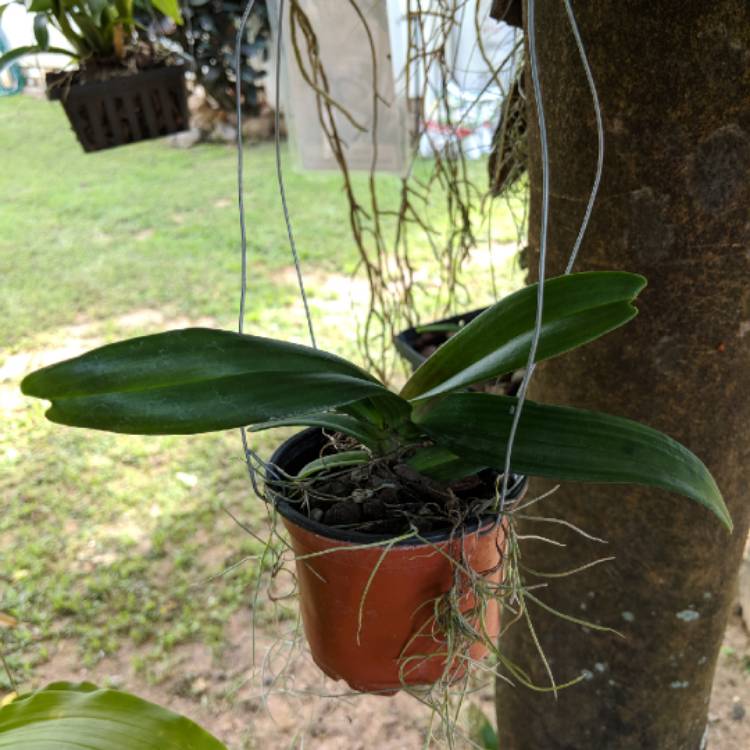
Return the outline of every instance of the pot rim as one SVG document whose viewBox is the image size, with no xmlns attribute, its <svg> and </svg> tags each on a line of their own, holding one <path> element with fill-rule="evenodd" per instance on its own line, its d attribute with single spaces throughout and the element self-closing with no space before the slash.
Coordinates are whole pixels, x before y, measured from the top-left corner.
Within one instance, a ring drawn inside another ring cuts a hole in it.
<svg viewBox="0 0 750 750">
<path fill-rule="evenodd" d="M 292 447 L 312 440 L 322 435 L 322 428 L 310 427 L 297 433 L 285 441 L 275 450 L 267 467 L 266 486 L 268 498 L 273 506 L 286 520 L 295 525 L 326 539 L 358 545 L 369 545 L 386 544 L 394 539 L 394 535 L 384 534 L 370 534 L 362 532 L 336 529 L 314 520 L 301 513 L 290 503 L 268 486 L 268 479 L 280 478 L 274 467 L 283 465 L 284 453 Z M 394 543 L 393 548 L 412 547 L 423 547 L 453 539 L 460 539 L 462 535 L 477 533 L 481 536 L 494 530 L 500 524 L 500 517 L 486 515 L 474 519 L 457 530 L 432 532 L 421 535 L 421 539 L 417 540 L 410 538 Z M 507 499 L 511 504 L 524 494 L 528 484 L 528 476 L 514 473 L 515 481 L 508 490 Z"/>
<path fill-rule="evenodd" d="M 420 334 L 418 331 L 419 326 L 412 326 L 396 334 L 393 338 L 393 342 L 400 355 L 410 364 L 417 367 L 423 363 L 427 358 L 423 353 L 416 348 L 416 341 Z M 485 307 L 475 309 L 433 321 L 426 325 L 448 324 L 459 323 L 463 322 L 468 324 L 489 308 Z"/>
</svg>

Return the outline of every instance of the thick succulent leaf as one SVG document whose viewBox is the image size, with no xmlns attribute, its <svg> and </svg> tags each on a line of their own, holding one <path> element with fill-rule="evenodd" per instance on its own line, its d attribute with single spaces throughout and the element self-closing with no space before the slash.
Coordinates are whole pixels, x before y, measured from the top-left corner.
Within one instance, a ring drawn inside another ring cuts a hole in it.
<svg viewBox="0 0 750 750">
<path fill-rule="evenodd" d="M 705 465 L 689 450 L 673 439 L 649 427 L 624 418 L 574 408 L 545 405 L 527 401 L 520 421 L 512 454 L 512 470 L 519 473 L 581 482 L 630 483 L 658 487 L 681 494 L 706 506 L 731 530 L 731 519 L 718 487 Z M 438 402 L 417 410 L 413 418 L 436 442 L 468 461 L 502 469 L 508 437 L 517 400 L 511 397 L 477 393 L 450 394 Z"/>
<path fill-rule="evenodd" d="M 381 385 L 344 375 L 321 373 L 302 374 L 269 371 L 206 379 L 173 385 L 84 396 L 55 398 L 46 414 L 50 421 L 71 426 L 134 434 L 192 434 L 226 429 L 334 408 L 383 390 Z"/>
<path fill-rule="evenodd" d="M 409 402 L 389 390 L 387 393 L 348 404 L 338 410 L 368 424 L 374 428 L 382 431 L 401 432 L 409 422 L 412 406 Z"/>
<path fill-rule="evenodd" d="M 534 284 L 505 297 L 469 323 L 445 343 L 416 370 L 402 390 L 402 397 L 413 400 L 420 400 L 461 388 L 523 367 L 527 362 L 535 322 L 538 286 Z M 540 361 L 563 353 L 595 339 L 627 322 L 638 313 L 631 303 L 647 282 L 642 276 L 623 272 L 585 272 L 546 280 L 543 322 L 536 360 Z"/>
<path fill-rule="evenodd" d="M 389 393 L 382 385 L 351 363 L 327 353 L 285 342 L 209 329 L 184 329 L 112 344 L 30 374 L 22 382 L 23 393 L 52 401 L 48 419 L 67 425 L 138 434 L 172 434 L 205 432 L 324 411 L 364 398 Z"/>
<path fill-rule="evenodd" d="M 355 438 L 364 445 L 378 451 L 387 439 L 387 435 L 366 422 L 347 415 L 330 413 L 305 414 L 286 419 L 276 420 L 250 425 L 250 430 L 256 432 L 274 428 L 296 426 L 317 427 L 345 434 Z"/>
<path fill-rule="evenodd" d="M 186 328 L 127 340 L 97 348 L 80 356 L 41 369 L 27 376 L 21 384 L 23 392 L 29 395 L 47 399 L 108 393 L 120 391 L 154 388 L 243 374 L 271 372 L 339 374 L 378 383 L 373 377 L 355 365 L 332 354 L 304 346 L 278 340 L 207 328 Z"/>
<path fill-rule="evenodd" d="M 55 683 L 44 689 L 19 698 L 0 710 L 0 750 L 80 750 L 84 748 L 99 750 L 227 750 L 223 744 L 190 720 L 161 707 L 121 691 L 98 689 L 92 684 Z"/>
</svg>

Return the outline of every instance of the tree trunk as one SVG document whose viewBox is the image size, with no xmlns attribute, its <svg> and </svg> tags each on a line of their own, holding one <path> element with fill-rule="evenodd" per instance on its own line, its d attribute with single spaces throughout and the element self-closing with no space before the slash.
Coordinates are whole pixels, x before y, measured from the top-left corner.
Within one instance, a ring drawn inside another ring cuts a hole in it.
<svg viewBox="0 0 750 750">
<path fill-rule="evenodd" d="M 616 555 L 616 560 L 564 579 L 552 579 L 537 595 L 555 609 L 622 631 L 624 638 L 573 625 L 529 603 L 538 637 L 559 683 L 584 675 L 584 681 L 553 696 L 497 682 L 500 750 L 696 750 L 705 746 L 708 706 L 715 666 L 732 600 L 750 515 L 750 225 L 750 5 L 747 0 L 575 1 L 574 6 L 601 99 L 606 133 L 605 171 L 600 194 L 576 270 L 621 269 L 643 273 L 649 279 L 636 321 L 582 350 L 539 367 L 531 392 L 536 400 L 602 410 L 640 420 L 677 438 L 701 457 L 717 479 L 736 524 L 732 536 L 697 503 L 662 492 L 632 487 L 569 484 L 534 508 L 539 515 L 558 516 L 610 541 L 604 548 L 536 520 L 521 525 L 527 533 L 553 535 L 569 544 L 564 550 L 531 539 L 525 543 L 523 563 L 538 571 L 568 570 L 602 555 Z M 560 0 L 537 0 L 537 43 L 551 154 L 550 276 L 562 273 L 588 198 L 596 159 L 595 120 L 584 73 Z M 517 623 L 500 646 L 513 661 L 528 667 L 537 684 L 545 684 L 545 672 L 526 627 Z M 541 172 L 535 112 L 529 116 L 532 200 L 530 245 L 538 250 Z"/>
</svg>

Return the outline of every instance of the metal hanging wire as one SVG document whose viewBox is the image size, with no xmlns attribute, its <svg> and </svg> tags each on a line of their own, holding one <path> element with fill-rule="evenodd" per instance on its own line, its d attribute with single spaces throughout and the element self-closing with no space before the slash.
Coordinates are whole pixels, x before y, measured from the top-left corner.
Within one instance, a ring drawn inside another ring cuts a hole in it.
<svg viewBox="0 0 750 750">
<path fill-rule="evenodd" d="M 581 37 L 573 9 L 570 0 L 564 0 L 567 16 L 585 72 L 593 103 L 597 129 L 597 163 L 594 181 L 581 226 L 567 265 L 565 274 L 571 273 L 584 237 L 598 193 L 603 172 L 605 140 L 601 108 L 597 90 L 583 41 Z"/>
<path fill-rule="evenodd" d="M 239 24 L 235 40 L 235 74 L 237 173 L 237 181 L 241 250 L 241 275 L 238 332 L 243 334 L 247 299 L 247 281 L 248 255 L 246 217 L 244 199 L 244 161 L 242 123 L 242 99 L 241 84 L 242 50 L 247 24 L 256 0 L 248 0 Z M 277 179 L 285 223 L 312 346 L 317 348 L 313 324 L 287 202 L 281 159 L 280 126 L 280 76 L 284 6 L 284 0 L 279 0 L 275 68 L 275 131 L 274 135 L 276 170 Z M 241 426 L 240 431 L 246 466 L 255 493 L 261 496 L 254 464 L 265 466 L 264 462 L 250 446 L 246 428 Z"/>
<path fill-rule="evenodd" d="M 316 340 L 298 253 L 287 203 L 285 186 L 282 171 L 280 139 L 280 78 L 284 12 L 285 0 L 279 0 L 279 7 L 277 29 L 275 69 L 275 85 L 274 142 L 277 180 L 280 194 L 288 238 L 297 276 L 298 284 L 303 304 L 312 347 L 317 349 Z"/>
<path fill-rule="evenodd" d="M 517 402 L 513 408 L 513 418 L 506 448 L 500 506 L 501 514 L 505 507 L 513 448 L 528 388 L 536 366 L 536 354 L 541 333 L 543 309 L 549 215 L 550 179 L 549 148 L 536 42 L 535 0 L 528 0 L 527 13 L 527 31 L 531 74 L 535 98 L 539 131 L 542 168 L 542 203 L 539 248 L 537 306 L 535 324 L 525 374 L 519 389 Z M 597 128 L 598 153 L 595 178 L 581 225 L 564 273 L 570 274 L 577 258 L 600 186 L 604 159 L 604 134 L 600 103 L 584 44 L 581 37 L 570 0 L 563 0 L 570 25 L 586 75 L 594 106 Z"/>
<path fill-rule="evenodd" d="M 512 454 L 517 431 L 526 397 L 526 393 L 536 365 L 536 354 L 541 333 L 546 266 L 547 236 L 549 213 L 549 155 L 544 106 L 539 75 L 539 68 L 536 45 L 535 0 L 528 0 L 527 12 L 528 42 L 531 74 L 535 98 L 540 139 L 542 167 L 542 202 L 539 253 L 536 318 L 525 373 L 520 386 L 516 403 L 513 408 L 513 418 L 506 448 L 500 504 L 500 513 L 504 512 L 510 475 Z"/>
<path fill-rule="evenodd" d="M 235 93 L 236 117 L 237 181 L 241 244 L 241 282 L 238 330 L 240 334 L 244 332 L 244 323 L 247 292 L 247 238 L 244 196 L 244 155 L 243 151 L 241 74 L 242 58 L 242 48 L 248 21 L 256 0 L 248 0 L 238 28 L 235 40 Z"/>
</svg>

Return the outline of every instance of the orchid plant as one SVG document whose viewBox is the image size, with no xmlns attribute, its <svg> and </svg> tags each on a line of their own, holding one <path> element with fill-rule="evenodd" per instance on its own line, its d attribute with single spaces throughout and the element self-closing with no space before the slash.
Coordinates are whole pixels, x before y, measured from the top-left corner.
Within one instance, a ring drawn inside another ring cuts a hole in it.
<svg viewBox="0 0 750 750">
<path fill-rule="evenodd" d="M 511 372 L 526 365 L 535 325 L 537 290 L 534 284 L 504 298 L 461 329 L 420 366 L 397 394 L 358 366 L 331 353 L 278 340 L 204 328 L 175 330 L 111 344 L 29 374 L 22 383 L 23 393 L 52 402 L 46 417 L 64 425 L 135 434 L 190 434 L 246 426 L 255 431 L 284 426 L 317 426 L 352 437 L 359 447 L 337 457 L 342 464 L 364 463 L 399 449 L 409 453 L 411 467 L 433 479 L 449 482 L 488 467 L 502 471 L 517 398 L 466 390 L 470 385 Z M 714 479 L 699 458 L 672 438 L 637 422 L 603 413 L 526 401 L 513 446 L 511 469 L 518 473 L 570 481 L 641 484 L 669 490 L 706 506 L 731 530 L 730 516 Z M 625 324 L 637 314 L 634 301 L 647 282 L 641 275 L 606 271 L 578 273 L 545 281 L 545 304 L 536 361 L 546 360 L 587 343 Z"/>
</svg>

